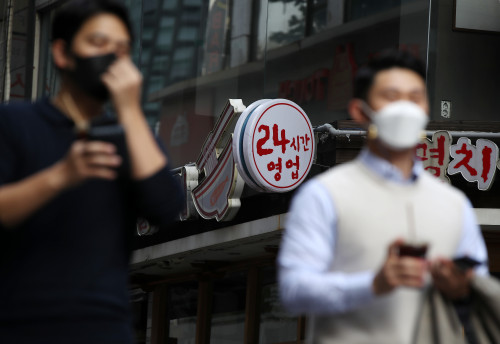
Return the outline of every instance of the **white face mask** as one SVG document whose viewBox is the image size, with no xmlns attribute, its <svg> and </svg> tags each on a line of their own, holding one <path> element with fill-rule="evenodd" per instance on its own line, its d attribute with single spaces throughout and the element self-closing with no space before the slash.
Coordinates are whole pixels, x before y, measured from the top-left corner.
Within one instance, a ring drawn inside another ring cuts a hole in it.
<svg viewBox="0 0 500 344">
<path fill-rule="evenodd" d="M 392 102 L 375 113 L 369 106 L 364 103 L 363 108 L 372 121 L 372 125 L 376 127 L 376 137 L 391 149 L 400 150 L 411 148 L 416 146 L 422 137 L 422 132 L 425 128 L 428 121 L 428 117 L 424 110 L 419 106 L 412 102 L 403 100 Z"/>
</svg>

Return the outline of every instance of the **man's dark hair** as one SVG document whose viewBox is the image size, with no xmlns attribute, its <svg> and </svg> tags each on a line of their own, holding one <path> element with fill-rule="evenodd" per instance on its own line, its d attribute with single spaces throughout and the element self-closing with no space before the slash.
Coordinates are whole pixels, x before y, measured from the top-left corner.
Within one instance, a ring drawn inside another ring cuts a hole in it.
<svg viewBox="0 0 500 344">
<path fill-rule="evenodd" d="M 425 80 L 426 76 L 426 71 L 424 63 L 418 58 L 412 54 L 406 51 L 394 50 L 387 50 L 370 59 L 367 64 L 359 69 L 355 78 L 354 85 L 354 97 L 362 99 L 366 101 L 368 93 L 373 83 L 375 77 L 378 72 L 397 67 L 411 70 L 418 74 Z"/>
<path fill-rule="evenodd" d="M 106 13 L 116 15 L 125 25 L 129 33 L 131 40 L 133 40 L 133 31 L 127 8 L 122 3 L 112 0 L 72 0 L 65 4 L 57 12 L 52 23 L 52 40 L 63 39 L 67 44 L 70 47 L 75 36 L 85 22 L 96 15 Z"/>
</svg>

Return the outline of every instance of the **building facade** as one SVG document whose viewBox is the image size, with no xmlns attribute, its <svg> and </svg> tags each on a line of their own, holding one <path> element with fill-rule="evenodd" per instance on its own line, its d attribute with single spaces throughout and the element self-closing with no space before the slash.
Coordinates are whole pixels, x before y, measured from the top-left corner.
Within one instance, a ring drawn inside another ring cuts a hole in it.
<svg viewBox="0 0 500 344">
<path fill-rule="evenodd" d="M 271 344 L 302 343 L 306 335 L 305 318 L 288 315 L 278 303 L 275 262 L 289 202 L 294 192 L 261 192 L 238 180 L 233 160 L 223 166 L 221 158 L 230 143 L 237 115 L 220 125 L 228 99 L 240 99 L 243 107 L 261 99 L 288 99 L 299 105 L 315 129 L 328 123 L 340 131 L 314 131 L 315 154 L 308 178 L 356 156 L 364 140 L 363 134 L 349 119 L 345 105 L 352 95 L 353 77 L 357 69 L 380 51 L 389 48 L 407 49 L 426 62 L 431 117 L 428 138 L 419 148 L 418 153 L 427 169 L 465 192 L 473 204 L 488 247 L 491 274 L 500 274 L 500 181 L 496 181 L 500 127 L 496 98 L 500 88 L 500 64 L 496 63 L 500 54 L 500 2 L 492 0 L 480 6 L 473 0 L 203 0 L 123 0 L 130 10 L 136 36 L 132 57 L 144 76 L 143 105 L 150 124 L 168 148 L 171 164 L 186 189 L 187 203 L 182 219 L 168 228 L 151 229 L 147 223 L 139 222 L 131 266 L 131 295 L 135 313 L 138 343 L 248 343 Z M 58 87 L 56 75 L 50 59 L 50 24 L 54 11 L 65 1 L 51 0 L 2 0 L 1 34 L 2 101 L 30 100 L 53 94 Z M 214 213 L 204 210 L 196 191 L 220 170 L 233 170 L 228 194 L 223 193 L 221 211 Z M 202 166 L 202 162 L 211 159 L 213 165 Z M 473 158 L 463 159 L 469 151 Z"/>
</svg>

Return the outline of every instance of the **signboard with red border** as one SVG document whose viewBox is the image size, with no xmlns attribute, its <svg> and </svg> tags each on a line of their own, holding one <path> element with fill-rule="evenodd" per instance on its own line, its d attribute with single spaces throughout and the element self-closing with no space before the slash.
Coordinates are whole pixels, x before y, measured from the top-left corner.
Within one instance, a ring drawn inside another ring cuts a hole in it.
<svg viewBox="0 0 500 344">
<path fill-rule="evenodd" d="M 214 218 L 218 221 L 227 220 L 231 220 L 236 214 L 240 207 L 240 197 L 244 184 L 243 180 L 239 176 L 234 165 L 231 141 L 234 125 L 239 116 L 245 109 L 245 107 L 240 99 L 229 99 L 224 108 L 214 128 L 208 136 L 204 144 L 200 155 L 196 162 L 196 168 L 199 174 L 191 173 L 191 177 L 197 178 L 203 171 L 204 177 L 196 186 L 192 185 L 191 193 L 194 205 L 200 216 L 206 219 L 210 219 Z"/>
<path fill-rule="evenodd" d="M 483 139 L 477 139 L 474 145 L 468 137 L 461 137 L 457 140 L 456 144 L 452 144 L 451 134 L 446 131 L 438 131 L 433 134 L 432 139 L 427 139 L 420 143 L 416 148 L 416 153 L 417 159 L 423 161 L 425 169 L 435 176 L 446 182 L 450 182 L 448 175 L 461 174 L 466 181 L 471 182 L 476 182 L 479 190 L 486 191 L 490 189 L 495 178 L 497 168 L 500 168 L 499 155 L 499 149 L 495 143 L 489 140 Z"/>
<path fill-rule="evenodd" d="M 297 104 L 285 99 L 276 99 L 272 100 L 260 100 L 250 105 L 240 117 L 236 125 L 233 140 L 233 152 L 237 165 L 238 171 L 248 185 L 259 191 L 276 192 L 285 192 L 290 191 L 300 185 L 310 171 L 315 153 L 314 135 L 312 126 L 306 114 Z"/>
</svg>

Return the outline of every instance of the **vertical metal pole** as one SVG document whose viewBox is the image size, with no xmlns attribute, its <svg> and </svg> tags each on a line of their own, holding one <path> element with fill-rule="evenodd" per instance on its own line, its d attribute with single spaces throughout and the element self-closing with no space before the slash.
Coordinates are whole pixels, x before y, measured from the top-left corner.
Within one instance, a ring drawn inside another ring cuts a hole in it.
<svg viewBox="0 0 500 344">
<path fill-rule="evenodd" d="M 10 88 L 11 82 L 10 75 L 10 71 L 12 48 L 12 27 L 13 17 L 14 9 L 13 11 L 14 0 L 8 0 L 8 15 L 7 24 L 8 22 L 7 39 L 6 57 L 5 68 L 5 73 L 4 96 L 4 101 L 7 102 L 10 100 Z"/>
<path fill-rule="evenodd" d="M 24 100 L 31 100 L 35 83 L 33 82 L 35 70 L 34 67 L 35 43 L 36 37 L 35 39 L 36 22 L 35 5 L 34 1 L 29 1 L 27 7 L 26 11 L 28 12 L 27 17 L 27 24 L 26 28 L 27 34 L 26 48 L 25 63 L 25 87 Z"/>
</svg>

